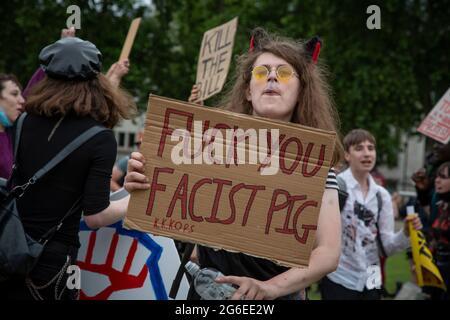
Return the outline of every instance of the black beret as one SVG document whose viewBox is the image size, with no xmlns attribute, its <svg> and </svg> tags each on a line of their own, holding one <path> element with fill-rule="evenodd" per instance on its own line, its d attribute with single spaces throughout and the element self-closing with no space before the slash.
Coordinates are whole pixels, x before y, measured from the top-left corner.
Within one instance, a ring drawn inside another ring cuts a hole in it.
<svg viewBox="0 0 450 320">
<path fill-rule="evenodd" d="M 93 43 L 81 39 L 76 37 L 67 37 L 57 41 L 41 50 L 39 57 L 42 68 L 49 77 L 68 80 L 88 80 L 96 77 L 101 70 L 102 61 L 102 56 L 100 52 Z"/>
</svg>

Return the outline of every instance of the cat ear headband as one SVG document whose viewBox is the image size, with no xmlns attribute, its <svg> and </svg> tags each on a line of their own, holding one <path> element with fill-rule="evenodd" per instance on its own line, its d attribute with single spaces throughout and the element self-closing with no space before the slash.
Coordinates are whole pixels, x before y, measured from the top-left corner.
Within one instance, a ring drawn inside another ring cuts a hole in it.
<svg viewBox="0 0 450 320">
<path fill-rule="evenodd" d="M 258 51 L 263 48 L 264 44 L 268 42 L 269 36 L 264 29 L 258 27 L 251 32 L 251 36 L 249 48 L 249 52 Z M 316 64 L 319 56 L 322 44 L 321 40 L 317 35 L 309 40 L 304 44 L 307 55 L 311 58 L 313 64 Z"/>
</svg>

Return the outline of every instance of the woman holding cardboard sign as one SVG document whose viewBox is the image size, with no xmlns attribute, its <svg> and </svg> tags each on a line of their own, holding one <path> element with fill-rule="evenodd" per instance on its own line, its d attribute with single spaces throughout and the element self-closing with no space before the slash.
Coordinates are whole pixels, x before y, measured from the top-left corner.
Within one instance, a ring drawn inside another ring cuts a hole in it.
<svg viewBox="0 0 450 320">
<path fill-rule="evenodd" d="M 300 124 L 321 129 L 337 131 L 337 115 L 332 105 L 329 89 L 324 79 L 322 70 L 316 63 L 320 48 L 320 40 L 316 38 L 306 43 L 297 43 L 288 39 L 273 38 L 260 29 L 256 29 L 253 33 L 249 52 L 241 56 L 237 72 L 236 82 L 224 104 L 231 111 Z M 304 269 L 283 267 L 267 260 L 253 257 L 240 253 L 235 253 L 198 246 L 197 253 L 201 267 L 214 267 L 227 276 L 217 279 L 217 282 L 234 284 L 238 289 L 231 299 L 301 299 L 303 290 L 337 268 L 340 251 L 340 221 L 338 203 L 337 184 L 334 172 L 330 170 L 322 200 L 317 228 L 315 245 L 310 258 L 309 267 Z M 125 188 L 129 191 L 150 188 L 143 171 L 145 161 L 141 153 L 133 153 L 128 165 L 128 174 L 125 180 Z M 198 103 L 198 90 L 193 90 L 189 100 Z M 332 166 L 339 161 L 341 146 L 333 157 Z"/>
</svg>

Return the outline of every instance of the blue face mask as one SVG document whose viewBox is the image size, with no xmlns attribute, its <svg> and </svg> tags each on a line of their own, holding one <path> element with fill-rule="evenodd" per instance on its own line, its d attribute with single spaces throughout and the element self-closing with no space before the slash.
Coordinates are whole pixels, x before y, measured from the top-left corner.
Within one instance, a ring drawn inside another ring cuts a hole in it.
<svg viewBox="0 0 450 320">
<path fill-rule="evenodd" d="M 3 107 L 0 106 L 0 123 L 3 127 L 8 128 L 8 127 L 12 127 L 13 124 L 7 116 L 5 112 L 4 111 Z"/>
</svg>

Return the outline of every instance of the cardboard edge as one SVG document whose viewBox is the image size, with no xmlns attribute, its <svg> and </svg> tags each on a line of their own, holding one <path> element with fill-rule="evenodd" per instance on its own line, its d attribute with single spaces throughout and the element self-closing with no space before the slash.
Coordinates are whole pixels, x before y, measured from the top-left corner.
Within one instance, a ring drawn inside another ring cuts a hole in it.
<svg viewBox="0 0 450 320">
<path fill-rule="evenodd" d="M 142 232 L 148 233 L 148 232 L 139 227 L 139 226 L 127 217 L 125 217 L 123 221 L 123 228 L 129 230 L 134 230 Z M 131 197 L 130 200 L 131 202 Z"/>
<path fill-rule="evenodd" d="M 296 268 L 309 268 L 309 259 L 307 264 L 303 265 L 291 263 L 275 259 L 272 259 L 254 254 L 246 253 L 228 248 L 226 246 L 222 246 L 199 241 L 195 240 L 186 239 L 182 237 L 179 237 L 174 234 L 167 234 L 163 232 L 154 232 L 142 231 L 153 235 L 167 237 L 176 240 L 185 242 L 210 248 L 214 249 L 223 250 L 234 253 L 242 253 L 246 255 L 270 261 L 280 266 Z"/>
<path fill-rule="evenodd" d="M 289 124 L 280 120 L 269 119 L 258 116 L 249 115 L 223 109 L 218 107 L 204 106 L 200 106 L 197 104 L 183 101 L 171 98 L 169 98 L 153 94 L 150 93 L 148 107 L 150 104 L 150 100 L 151 98 L 162 102 L 166 101 L 183 105 L 188 104 L 197 110 L 201 112 L 205 108 L 214 110 L 225 115 L 231 115 L 239 117 L 246 120 L 253 119 L 257 118 L 257 119 L 267 123 L 276 124 L 280 126 L 285 128 L 289 128 L 293 126 L 310 132 L 314 132 L 321 133 L 332 136 L 337 137 L 336 132 L 322 129 L 314 128 L 294 123 L 289 122 Z"/>
<path fill-rule="evenodd" d="M 142 17 L 138 17 L 138 18 L 133 19 L 130 25 L 119 57 L 119 61 L 121 61 L 125 59 L 128 59 L 135 41 L 135 39 L 139 30 Z M 136 30 L 133 36 L 132 32 L 132 29 L 135 24 L 136 26 Z"/>
</svg>

